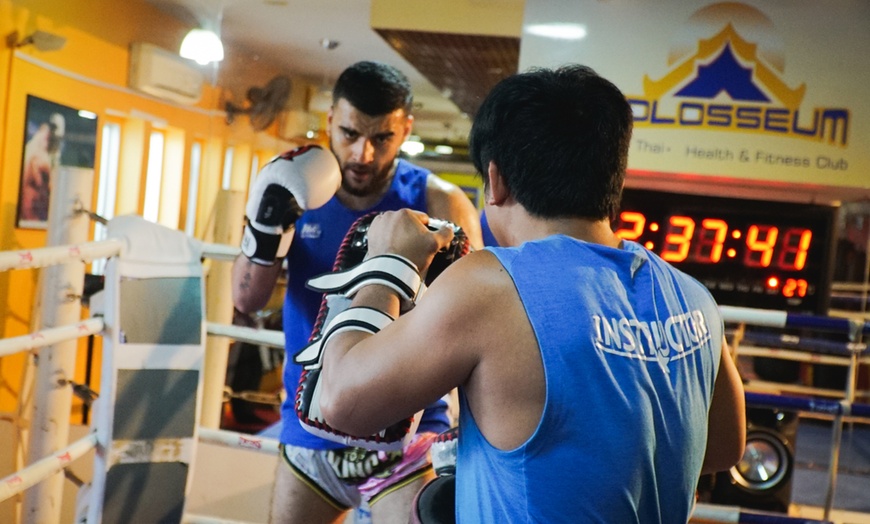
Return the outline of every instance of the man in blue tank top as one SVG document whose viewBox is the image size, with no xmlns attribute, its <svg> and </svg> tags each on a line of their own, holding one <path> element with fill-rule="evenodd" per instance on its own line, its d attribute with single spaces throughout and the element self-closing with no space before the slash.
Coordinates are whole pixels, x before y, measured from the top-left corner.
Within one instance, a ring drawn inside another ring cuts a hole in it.
<svg viewBox="0 0 870 524">
<path fill-rule="evenodd" d="M 448 428 L 447 403 L 438 396 L 429 401 L 415 439 L 400 452 L 374 452 L 346 447 L 308 433 L 301 426 L 294 409 L 295 392 L 302 368 L 291 357 L 309 342 L 323 295 L 304 287 L 309 278 L 331 271 L 342 241 L 354 221 L 372 212 L 411 208 L 463 226 L 473 247 L 482 247 L 478 213 L 462 190 L 425 170 L 397 158 L 401 144 L 408 138 L 413 124 L 411 87 L 403 74 L 389 65 L 362 61 L 347 68 L 335 83 L 328 119 L 329 144 L 340 169 L 340 188 L 332 183 L 333 169 L 319 157 L 317 151 L 304 148 L 288 152 L 263 168 L 253 186 L 246 210 L 248 220 L 242 252 L 233 267 L 233 291 L 235 308 L 245 313 L 259 310 L 268 302 L 279 276 L 284 255 L 287 263 L 287 291 L 283 312 L 286 347 L 284 378 L 287 397 L 282 407 L 282 459 L 277 471 L 271 510 L 271 522 L 336 522 L 352 507 L 368 502 L 374 522 L 406 521 L 414 495 L 433 475 L 428 452 L 433 436 Z M 288 217 L 270 221 L 271 216 Z"/>
<path fill-rule="evenodd" d="M 609 225 L 620 204 L 632 127 L 632 110 L 616 86 L 584 66 L 568 66 L 555 70 L 541 69 L 513 76 L 499 83 L 482 103 L 470 134 L 470 152 L 476 168 L 484 178 L 487 222 L 499 246 L 468 254 L 440 275 L 410 311 L 394 290 L 374 280 L 355 293 L 348 315 L 358 315 L 362 326 L 328 337 L 323 351 L 320 407 L 327 423 L 346 434 L 370 435 L 403 418 L 456 386 L 460 390 L 460 414 L 455 483 L 456 517 L 459 522 L 679 523 L 689 520 L 699 474 L 729 468 L 741 458 L 745 439 L 743 388 L 723 335 L 723 322 L 713 299 L 704 286 L 636 243 L 617 239 Z M 369 258 L 387 253 L 402 256 L 424 271 L 437 251 L 453 237 L 448 227 L 430 233 L 426 214 L 405 210 L 379 215 L 369 230 Z"/>
</svg>

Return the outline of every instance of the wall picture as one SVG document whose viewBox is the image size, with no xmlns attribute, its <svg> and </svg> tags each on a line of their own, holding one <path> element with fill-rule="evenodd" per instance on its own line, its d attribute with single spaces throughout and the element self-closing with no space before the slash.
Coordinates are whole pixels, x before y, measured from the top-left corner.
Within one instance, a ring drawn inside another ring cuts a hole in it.
<svg viewBox="0 0 870 524">
<path fill-rule="evenodd" d="M 22 167 L 17 210 L 17 228 L 45 229 L 47 225 L 50 194 L 53 180 L 63 175 L 63 167 L 94 169 L 98 120 L 92 114 L 29 95 L 27 99 Z"/>
</svg>

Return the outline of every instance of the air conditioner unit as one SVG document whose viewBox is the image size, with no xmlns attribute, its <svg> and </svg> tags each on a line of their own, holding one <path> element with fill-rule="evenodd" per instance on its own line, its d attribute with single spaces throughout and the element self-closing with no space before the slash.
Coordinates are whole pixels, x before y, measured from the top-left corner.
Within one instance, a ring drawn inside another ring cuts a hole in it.
<svg viewBox="0 0 870 524">
<path fill-rule="evenodd" d="M 162 99 L 189 105 L 197 103 L 201 99 L 203 84 L 203 74 L 193 63 L 177 54 L 152 44 L 144 43 L 131 43 L 129 87 Z"/>
</svg>

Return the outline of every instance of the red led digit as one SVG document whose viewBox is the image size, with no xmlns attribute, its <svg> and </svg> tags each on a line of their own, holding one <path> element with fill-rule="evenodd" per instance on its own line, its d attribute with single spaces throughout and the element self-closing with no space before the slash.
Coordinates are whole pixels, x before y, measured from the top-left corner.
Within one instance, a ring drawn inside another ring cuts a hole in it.
<svg viewBox="0 0 870 524">
<path fill-rule="evenodd" d="M 615 231 L 615 235 L 621 239 L 632 240 L 638 239 L 642 234 L 646 221 L 645 217 L 642 213 L 627 211 L 620 212 L 620 220 L 618 229 Z"/>
<path fill-rule="evenodd" d="M 754 224 L 748 228 L 746 238 L 746 246 L 749 248 L 744 255 L 744 265 L 751 267 L 767 267 L 770 265 L 779 230 L 774 226 Z"/>
<path fill-rule="evenodd" d="M 721 219 L 702 219 L 702 228 L 700 236 L 694 249 L 694 260 L 703 263 L 715 263 L 720 261 L 722 255 L 724 243 L 727 235 L 728 227 L 727 223 Z"/>
<path fill-rule="evenodd" d="M 661 255 L 664 260 L 672 262 L 679 262 L 685 260 L 688 254 L 695 227 L 695 222 L 691 218 L 684 216 L 672 216 L 669 220 L 669 225 Z"/>
<path fill-rule="evenodd" d="M 782 295 L 788 298 L 799 297 L 805 297 L 807 292 L 808 284 L 805 279 L 796 279 L 790 278 L 786 280 L 782 290 Z"/>
<path fill-rule="evenodd" d="M 795 292 L 797 285 L 795 279 L 790 278 L 785 281 L 785 284 L 783 285 L 782 292 L 783 296 L 788 297 L 786 298 L 791 298 L 795 296 Z"/>
<path fill-rule="evenodd" d="M 797 279 L 796 284 L 797 282 L 797 293 L 799 297 L 805 297 L 807 292 L 808 284 L 805 279 Z"/>
<path fill-rule="evenodd" d="M 791 228 L 786 231 L 783 240 L 783 246 L 777 260 L 777 264 L 781 269 L 790 270 L 802 270 L 805 266 L 808 252 L 812 237 L 812 231 L 808 229 L 795 228 Z"/>
</svg>

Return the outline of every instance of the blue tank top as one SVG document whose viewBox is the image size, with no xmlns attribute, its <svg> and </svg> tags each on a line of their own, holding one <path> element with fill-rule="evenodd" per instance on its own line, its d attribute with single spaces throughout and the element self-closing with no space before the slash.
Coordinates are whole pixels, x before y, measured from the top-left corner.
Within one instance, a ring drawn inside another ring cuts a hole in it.
<svg viewBox="0 0 870 524">
<path fill-rule="evenodd" d="M 480 432 L 461 388 L 460 393 L 460 433 L 457 462 L 456 512 L 458 522 L 687 523 L 706 448 L 707 416 L 722 347 L 723 325 L 717 306 L 705 287 L 637 244 L 625 241 L 623 249 L 615 249 L 558 235 L 512 248 L 486 248 L 495 254 L 513 280 L 539 344 L 546 378 L 546 399 L 541 420 L 533 435 L 517 449 L 502 451 L 491 446 Z"/>
<path fill-rule="evenodd" d="M 359 211 L 349 210 L 335 197 L 318 209 L 306 211 L 296 223 L 296 229 L 288 257 L 288 274 L 287 291 L 283 309 L 283 324 L 286 351 L 283 380 L 288 395 L 282 406 L 282 426 L 280 438 L 281 443 L 315 449 L 335 449 L 343 446 L 308 433 L 300 424 L 294 408 L 295 392 L 302 369 L 292 361 L 292 356 L 308 343 L 321 304 L 322 294 L 307 289 L 304 284 L 312 277 L 332 271 L 339 247 L 352 224 L 358 219 L 371 212 L 408 208 L 426 212 L 426 179 L 430 172 L 399 159 L 391 186 L 380 202 L 370 209 Z M 444 431 L 449 427 L 446 402 L 440 401 L 425 410 L 419 431 Z"/>
<path fill-rule="evenodd" d="M 493 235 L 489 226 L 487 218 L 485 212 L 482 212 L 480 220 L 481 230 L 483 241 L 484 247 L 497 247 L 499 246 L 498 242 Z"/>
</svg>

